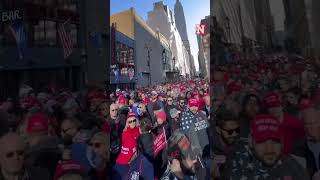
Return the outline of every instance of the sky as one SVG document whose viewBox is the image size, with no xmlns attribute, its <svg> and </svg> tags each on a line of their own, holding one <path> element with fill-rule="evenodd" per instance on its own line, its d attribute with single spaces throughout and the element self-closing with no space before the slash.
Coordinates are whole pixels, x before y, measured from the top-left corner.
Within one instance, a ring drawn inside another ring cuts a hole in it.
<svg viewBox="0 0 320 180">
<path fill-rule="evenodd" d="M 198 47 L 197 38 L 195 32 L 195 25 L 200 23 L 201 19 L 203 19 L 210 14 L 210 0 L 203 0 L 199 1 L 195 0 L 180 0 L 184 9 L 184 13 L 186 20 L 187 31 L 191 49 L 191 52 L 194 58 L 195 62 L 196 69 L 199 70 L 198 57 Z M 136 12 L 140 16 L 145 20 L 147 19 L 147 13 L 153 10 L 153 3 L 157 2 L 162 0 L 111 0 L 110 3 L 111 7 L 110 11 L 111 15 L 122 11 L 127 10 L 132 7 L 134 7 Z M 176 0 L 163 0 L 164 4 L 167 5 L 174 13 L 174 7 Z"/>
</svg>

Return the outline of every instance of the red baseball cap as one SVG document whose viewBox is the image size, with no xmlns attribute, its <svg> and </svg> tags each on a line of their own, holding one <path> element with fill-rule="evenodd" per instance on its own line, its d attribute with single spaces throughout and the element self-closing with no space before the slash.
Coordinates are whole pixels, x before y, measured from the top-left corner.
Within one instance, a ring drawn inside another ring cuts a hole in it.
<svg viewBox="0 0 320 180">
<path fill-rule="evenodd" d="M 126 104 L 126 98 L 122 97 L 119 97 L 118 99 L 118 103 L 121 104 Z"/>
<path fill-rule="evenodd" d="M 199 95 L 198 91 L 193 91 L 192 93 L 192 97 L 197 96 L 195 95 Z"/>
<path fill-rule="evenodd" d="M 59 164 L 58 165 L 55 172 L 54 179 L 55 180 L 56 180 L 61 177 L 65 175 L 66 174 L 70 173 L 74 173 L 82 175 L 85 175 L 86 171 L 84 166 L 83 166 L 78 162 L 74 160 L 68 160 L 70 161 L 66 161 Z"/>
<path fill-rule="evenodd" d="M 300 110 L 304 110 L 314 107 L 315 104 L 314 104 L 312 100 L 304 98 L 304 100 L 303 98 L 300 102 Z"/>
<path fill-rule="evenodd" d="M 258 115 L 252 120 L 251 125 L 251 132 L 253 140 L 258 143 L 261 142 L 272 139 L 281 141 L 283 139 L 282 136 L 281 125 L 280 123 L 274 116 L 270 115 Z"/>
<path fill-rule="evenodd" d="M 166 114 L 164 111 L 159 111 L 156 113 L 156 117 L 162 119 L 165 123 L 167 115 Z"/>
<path fill-rule="evenodd" d="M 268 94 L 267 94 L 264 99 L 264 102 L 267 108 L 280 107 L 281 105 L 281 101 L 279 95 L 273 92 Z"/>
<path fill-rule="evenodd" d="M 49 120 L 48 116 L 46 114 L 42 113 L 36 113 L 32 115 L 31 115 L 28 120 L 27 125 L 27 132 L 30 133 L 35 133 L 48 132 Z"/>
<path fill-rule="evenodd" d="M 134 117 L 136 117 L 136 114 L 133 112 L 129 112 L 127 116 L 127 118 Z"/>
<path fill-rule="evenodd" d="M 232 83 L 228 84 L 227 89 L 228 94 L 231 94 L 233 92 L 237 92 L 241 91 L 241 86 L 235 82 L 230 82 Z"/>
<path fill-rule="evenodd" d="M 190 98 L 188 102 L 189 107 L 192 107 L 197 106 L 198 107 L 199 106 L 198 99 L 194 98 Z"/>
<path fill-rule="evenodd" d="M 150 101 L 150 99 L 148 98 L 144 98 L 142 101 L 143 104 L 148 104 Z"/>
<path fill-rule="evenodd" d="M 119 155 L 116 160 L 117 163 L 123 165 L 124 165 L 128 164 L 134 154 L 137 150 L 137 141 L 131 137 L 127 137 L 129 138 L 124 138 L 126 139 L 122 144 L 121 151 Z"/>
</svg>

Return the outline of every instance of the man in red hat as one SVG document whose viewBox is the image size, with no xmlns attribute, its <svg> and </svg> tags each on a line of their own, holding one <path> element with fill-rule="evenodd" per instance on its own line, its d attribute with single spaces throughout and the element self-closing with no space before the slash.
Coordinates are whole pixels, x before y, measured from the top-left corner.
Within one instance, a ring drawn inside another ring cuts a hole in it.
<svg viewBox="0 0 320 180">
<path fill-rule="evenodd" d="M 270 115 L 257 115 L 251 123 L 251 132 L 248 145 L 243 146 L 238 148 L 234 154 L 227 161 L 224 174 L 225 174 L 224 179 L 248 179 L 253 178 L 258 180 L 273 179 L 287 179 L 294 180 L 309 179 L 308 175 L 301 165 L 291 156 L 282 156 L 282 152 L 284 140 L 282 126 L 278 119 Z"/>
<path fill-rule="evenodd" d="M 26 165 L 30 166 L 34 166 L 36 165 L 40 167 L 48 169 L 50 173 L 54 172 L 54 168 L 60 159 L 61 155 L 58 145 L 59 144 L 58 139 L 48 136 L 49 128 L 49 119 L 47 115 L 43 113 L 35 113 L 28 118 L 27 123 L 28 146 L 25 153 L 26 155 L 25 157 Z"/>
<path fill-rule="evenodd" d="M 67 180 L 78 179 L 82 179 L 87 178 L 87 171 L 85 167 L 80 163 L 76 161 L 72 160 L 68 160 L 57 165 L 54 177 L 54 180 Z"/>
<path fill-rule="evenodd" d="M 208 148 L 209 144 L 209 142 L 207 130 L 209 127 L 209 123 L 206 115 L 204 111 L 199 111 L 198 108 L 198 100 L 194 98 L 190 98 L 188 102 L 188 106 L 189 110 L 183 112 L 181 117 L 180 126 L 181 128 L 190 140 L 192 148 L 197 154 L 202 156 L 205 148 Z"/>
<path fill-rule="evenodd" d="M 264 101 L 265 105 L 268 110 L 269 114 L 270 114 L 277 118 L 280 122 L 283 130 L 284 136 L 284 142 L 283 154 L 286 155 L 293 153 L 295 151 L 294 147 L 301 141 L 305 138 L 304 134 L 304 130 L 302 121 L 284 112 L 280 97 L 277 93 L 270 93 L 265 96 Z"/>
</svg>

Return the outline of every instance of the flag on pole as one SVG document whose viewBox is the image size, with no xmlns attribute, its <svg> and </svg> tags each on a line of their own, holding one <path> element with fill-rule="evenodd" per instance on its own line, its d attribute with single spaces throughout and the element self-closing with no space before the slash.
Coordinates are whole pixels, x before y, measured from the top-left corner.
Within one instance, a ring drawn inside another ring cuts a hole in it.
<svg viewBox="0 0 320 180">
<path fill-rule="evenodd" d="M 15 23 L 11 25 L 10 24 L 8 28 L 9 30 L 12 34 L 15 40 L 19 54 L 19 58 L 21 59 L 23 58 L 23 54 L 27 46 L 27 38 L 26 33 L 24 29 L 23 23 Z"/>
<path fill-rule="evenodd" d="M 72 38 L 69 31 L 68 33 L 66 30 L 66 26 L 67 28 L 70 19 L 67 20 L 67 21 L 62 24 L 58 27 L 58 31 L 61 43 L 63 48 L 64 58 L 65 59 L 69 57 L 72 53 L 73 49 L 73 43 Z"/>
</svg>

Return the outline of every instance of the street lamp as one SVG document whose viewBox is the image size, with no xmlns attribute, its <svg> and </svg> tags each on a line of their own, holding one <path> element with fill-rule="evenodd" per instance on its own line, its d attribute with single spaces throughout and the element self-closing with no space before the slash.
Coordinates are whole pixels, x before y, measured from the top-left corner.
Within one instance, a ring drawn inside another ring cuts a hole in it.
<svg viewBox="0 0 320 180">
<path fill-rule="evenodd" d="M 151 87 L 151 69 L 150 58 L 150 54 L 152 51 L 152 49 L 149 44 L 146 43 L 145 45 L 145 49 L 147 49 L 147 54 L 148 52 L 147 57 L 148 57 L 147 61 L 147 65 L 149 68 L 149 84 Z"/>
</svg>

